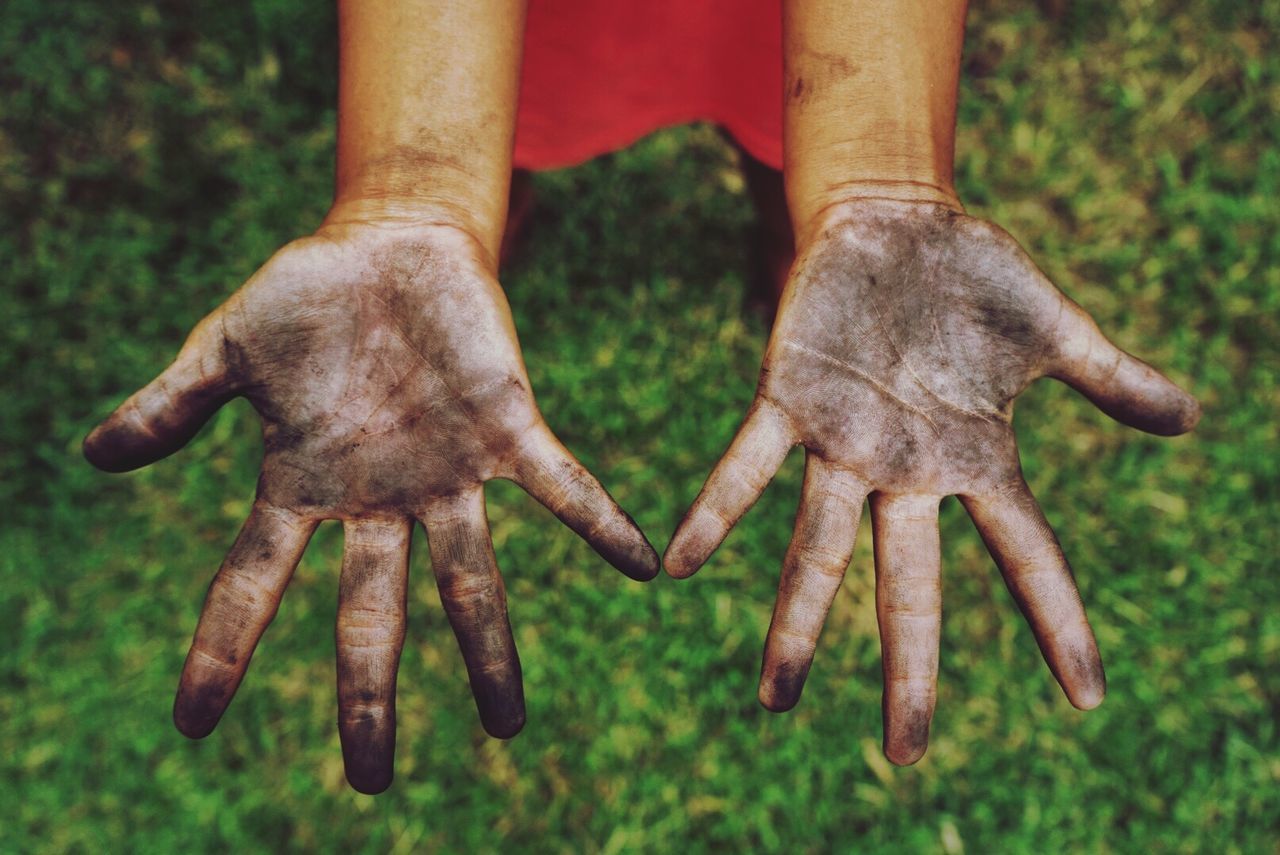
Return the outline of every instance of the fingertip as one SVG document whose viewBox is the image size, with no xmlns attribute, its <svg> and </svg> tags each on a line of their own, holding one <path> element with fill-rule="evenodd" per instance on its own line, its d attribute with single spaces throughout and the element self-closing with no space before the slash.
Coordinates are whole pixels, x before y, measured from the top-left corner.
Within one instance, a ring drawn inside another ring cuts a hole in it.
<svg viewBox="0 0 1280 855">
<path fill-rule="evenodd" d="M 658 558 L 655 552 L 651 567 L 647 564 L 641 571 L 625 573 L 629 578 L 642 583 L 648 583 L 657 577 L 661 571 L 661 566 Z"/>
<path fill-rule="evenodd" d="M 1202 412 L 1200 404 L 1196 399 L 1173 382 L 1144 365 L 1152 376 L 1143 400 L 1114 415 L 1119 420 L 1153 435 L 1166 436 L 1177 436 L 1191 431 L 1199 422 Z"/>
<path fill-rule="evenodd" d="M 614 568 L 635 581 L 648 582 L 660 573 L 660 561 L 655 549 L 632 517 L 614 501 L 599 483 L 575 460 L 569 459 L 565 467 L 579 474 L 579 489 L 571 495 L 548 489 L 536 477 L 517 481 L 535 498 L 551 510 Z"/>
<path fill-rule="evenodd" d="M 1083 711 L 1089 711 L 1099 707 L 1105 698 L 1106 692 L 1105 679 L 1098 679 L 1074 688 L 1066 693 L 1069 701 L 1076 709 Z"/>
<path fill-rule="evenodd" d="M 145 467 L 178 451 L 194 436 L 207 418 L 207 413 L 184 424 L 168 425 L 146 420 L 131 399 L 113 413 L 93 430 L 82 443 L 82 451 L 87 461 L 100 470 L 112 473 L 122 473 Z"/>
<path fill-rule="evenodd" d="M 183 736 L 194 741 L 202 740 L 211 734 L 216 727 L 216 722 L 212 722 L 207 724 L 192 722 L 176 718 L 174 720 L 176 728 Z"/>
<path fill-rule="evenodd" d="M 391 771 L 386 774 L 374 774 L 374 776 L 365 777 L 360 774 L 347 771 L 347 783 L 359 794 L 369 796 L 375 796 L 387 791 L 396 777 Z"/>
<path fill-rule="evenodd" d="M 120 453 L 121 448 L 130 448 L 127 432 L 122 430 L 117 422 L 115 414 L 93 429 L 84 439 L 81 447 L 82 453 L 86 460 L 97 469 L 111 473 L 125 472 L 145 464 L 131 459 L 129 455 Z"/>
<path fill-rule="evenodd" d="M 1173 424 L 1174 430 L 1168 435 L 1180 435 L 1192 431 L 1199 423 L 1203 413 L 1201 404 L 1194 396 L 1178 388 L 1181 399 L 1178 404 Z"/>
<path fill-rule="evenodd" d="M 108 462 L 101 454 L 99 435 L 102 426 L 97 426 L 84 437 L 81 444 L 81 452 L 86 461 L 100 470 L 109 471 L 106 466 Z"/>
<path fill-rule="evenodd" d="M 698 564 L 688 562 L 679 555 L 673 555 L 669 551 L 662 557 L 662 567 L 672 579 L 687 579 L 698 571 Z"/>
<path fill-rule="evenodd" d="M 887 759 L 899 766 L 909 766 L 919 761 L 927 751 L 933 708 L 933 700 L 913 699 L 895 703 L 886 699 L 884 706 L 884 728 L 883 751 Z"/>
<path fill-rule="evenodd" d="M 363 794 L 375 795 L 386 790 L 393 780 L 396 737 L 394 707 L 371 706 L 363 709 L 345 709 L 340 694 L 338 726 L 346 777 L 352 788 Z"/>
<path fill-rule="evenodd" d="M 766 710 L 779 714 L 789 712 L 797 706 L 802 695 L 803 685 L 795 686 L 780 685 L 778 681 L 762 679 L 760 683 L 757 696 L 760 703 Z"/>
<path fill-rule="evenodd" d="M 610 499 L 609 503 L 614 506 L 623 521 L 622 525 L 613 527 L 615 535 L 602 541 L 594 537 L 587 537 L 587 542 L 613 566 L 629 578 L 641 582 L 648 582 L 657 576 L 660 571 L 660 559 L 652 544 L 631 515 Z"/>
<path fill-rule="evenodd" d="M 128 398 L 86 437 L 82 446 L 85 457 L 93 465 L 105 471 L 122 472 L 146 466 L 172 454 L 187 444 L 219 407 L 234 395 L 235 389 L 223 372 L 199 363 L 197 353 L 180 358 L 154 380 Z"/>
<path fill-rule="evenodd" d="M 662 565 L 667 575 L 674 579 L 681 580 L 689 578 L 700 569 L 701 562 L 696 561 L 676 547 L 674 543 L 667 548 L 662 560 Z"/>
<path fill-rule="evenodd" d="M 1105 692 L 1099 692 L 1095 693 L 1088 693 L 1071 698 L 1071 702 L 1074 707 L 1081 711 L 1090 711 L 1099 707 L 1105 698 Z"/>
<path fill-rule="evenodd" d="M 1203 415 L 1203 408 L 1198 399 L 1188 394 L 1188 403 L 1185 409 L 1185 414 L 1183 424 L 1183 432 L 1189 432 L 1197 427 Z"/>
<path fill-rule="evenodd" d="M 886 739 L 882 749 L 886 758 L 895 765 L 904 767 L 913 765 L 923 758 L 928 749 L 927 741 L 918 743 L 909 740 L 903 741 L 891 741 Z"/>
<path fill-rule="evenodd" d="M 662 561 L 671 578 L 683 579 L 693 575 L 721 545 L 732 528 L 755 502 L 778 470 L 794 443 L 785 419 L 773 404 L 757 399 L 730 447 L 717 465 L 677 527 Z"/>
<path fill-rule="evenodd" d="M 183 694 L 179 694 L 175 702 L 173 713 L 173 719 L 176 729 L 184 736 L 193 740 L 200 740 L 211 734 L 216 727 L 221 717 L 221 711 L 212 713 L 187 701 Z"/>
<path fill-rule="evenodd" d="M 349 784 L 353 789 L 362 794 L 371 796 L 380 794 L 388 789 L 394 780 L 394 772 L 392 768 L 385 768 L 372 764 L 367 765 L 359 764 L 353 766 L 349 764 L 346 768 L 346 777 Z"/>
<path fill-rule="evenodd" d="M 495 680 L 473 675 L 471 683 L 481 725 L 487 734 L 498 739 L 511 739 L 523 729 L 527 716 L 521 677 L 518 671 Z"/>
<path fill-rule="evenodd" d="M 783 635 L 779 633 L 775 619 L 766 641 L 757 696 L 761 704 L 771 712 L 782 713 L 793 709 L 800 701 L 812 663 L 813 647 L 802 643 L 797 649 L 789 649 Z"/>
<path fill-rule="evenodd" d="M 1077 709 L 1084 711 L 1092 710 L 1101 704 L 1106 695 L 1106 678 L 1100 655 L 1090 637 L 1090 643 L 1068 653 L 1066 664 L 1066 679 L 1059 679 L 1060 684 L 1070 703 Z"/>
<path fill-rule="evenodd" d="M 758 699 L 762 707 L 771 713 L 780 714 L 784 714 L 791 711 L 798 703 L 798 698 L 793 701 L 767 696 L 762 693 L 758 695 Z"/>
<path fill-rule="evenodd" d="M 637 544 L 629 544 L 620 549 L 613 549 L 592 543 L 593 548 L 612 566 L 630 579 L 640 582 L 648 582 L 658 575 L 660 568 L 659 555 L 642 535 Z"/>
<path fill-rule="evenodd" d="M 637 529 L 637 534 L 642 545 L 623 556 L 613 562 L 615 567 L 626 576 L 638 582 L 649 582 L 657 576 L 661 569 L 661 563 L 657 552 L 645 537 Z"/>
<path fill-rule="evenodd" d="M 685 579 L 695 574 L 720 544 L 724 534 L 708 533 L 707 527 L 700 518 L 703 514 L 696 508 L 688 514 L 678 527 L 666 549 L 662 562 L 668 575 L 676 579 Z"/>
<path fill-rule="evenodd" d="M 481 724 L 488 735 L 494 738 L 505 740 L 513 738 L 520 733 L 526 723 L 526 712 L 522 705 L 518 710 L 481 714 Z"/>
</svg>

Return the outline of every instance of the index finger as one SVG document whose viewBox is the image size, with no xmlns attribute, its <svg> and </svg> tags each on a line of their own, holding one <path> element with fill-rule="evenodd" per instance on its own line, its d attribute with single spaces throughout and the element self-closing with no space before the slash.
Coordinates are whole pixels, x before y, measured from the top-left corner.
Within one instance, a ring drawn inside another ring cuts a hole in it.
<svg viewBox="0 0 1280 855">
<path fill-rule="evenodd" d="M 543 422 L 532 428 L 522 444 L 520 459 L 516 461 L 513 480 L 534 498 L 546 507 L 612 565 L 629 577 L 642 582 L 656 577 L 659 567 L 655 550 L 630 516 L 620 508 L 601 484 L 564 446 Z"/>
<path fill-rule="evenodd" d="M 662 560 L 668 574 L 675 578 L 686 578 L 694 574 L 720 545 L 730 530 L 755 502 L 776 473 L 795 441 L 786 418 L 776 405 L 764 398 L 757 398 L 730 446 L 709 477 L 700 493 L 677 528 Z"/>
</svg>

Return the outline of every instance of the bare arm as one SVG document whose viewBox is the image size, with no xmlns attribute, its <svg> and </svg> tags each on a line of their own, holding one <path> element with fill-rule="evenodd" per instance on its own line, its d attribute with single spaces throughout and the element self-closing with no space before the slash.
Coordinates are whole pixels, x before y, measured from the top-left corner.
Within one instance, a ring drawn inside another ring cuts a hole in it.
<svg viewBox="0 0 1280 855">
<path fill-rule="evenodd" d="M 415 223 L 437 222 L 458 228 L 473 236 L 492 262 L 496 258 L 505 220 L 525 12 L 522 0 L 339 0 L 340 66 L 337 183 L 334 208 L 325 223 L 398 217 Z"/>
<path fill-rule="evenodd" d="M 819 212 L 848 199 L 870 197 L 936 202 L 960 209 L 953 185 L 954 124 L 966 2 L 957 0 L 921 3 L 878 0 L 850 3 L 833 0 L 793 0 L 784 4 L 784 62 L 786 79 L 784 117 L 785 172 L 788 202 L 798 237 L 804 242 Z"/>
</svg>

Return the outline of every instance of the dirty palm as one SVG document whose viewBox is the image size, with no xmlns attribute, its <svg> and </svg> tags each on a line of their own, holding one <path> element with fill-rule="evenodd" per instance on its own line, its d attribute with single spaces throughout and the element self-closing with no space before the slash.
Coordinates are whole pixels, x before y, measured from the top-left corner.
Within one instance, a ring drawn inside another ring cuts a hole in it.
<svg viewBox="0 0 1280 855">
<path fill-rule="evenodd" d="M 763 491 L 794 444 L 806 447 L 805 483 L 764 652 L 758 697 L 767 708 L 786 711 L 798 702 L 823 623 L 851 558 L 862 505 L 869 499 L 873 526 L 877 606 L 884 677 L 884 751 L 893 762 L 911 764 L 924 754 L 935 701 L 941 614 L 940 551 L 937 515 L 941 497 L 959 495 L 1029 622 L 1047 662 L 1072 703 L 1085 710 L 1100 703 L 1106 688 L 1101 660 L 1066 558 L 1022 476 L 1011 422 L 1013 399 L 1035 379 L 1048 375 L 1071 384 L 1114 419 L 1167 436 L 1191 430 L 1200 416 L 1197 402 L 1154 369 L 1110 344 L 1087 314 L 1052 285 L 1007 233 L 945 205 L 864 199 L 827 210 L 792 271 L 765 356 L 757 395 L 737 436 L 675 533 L 663 563 L 677 579 L 694 574 Z"/>
<path fill-rule="evenodd" d="M 658 557 L 634 523 L 550 431 L 534 403 L 505 297 L 482 263 L 482 251 L 469 236 L 452 228 L 334 224 L 281 250 L 244 287 L 197 326 L 171 367 L 127 401 L 86 439 L 85 453 L 94 464 L 114 472 L 148 464 L 182 446 L 219 405 L 235 396 L 247 397 L 262 418 L 265 453 L 254 508 L 210 588 L 182 676 L 173 716 L 180 731 L 196 739 L 211 733 L 235 692 L 315 527 L 324 519 L 343 520 L 345 544 L 337 620 L 339 726 L 348 778 L 359 791 L 378 792 L 390 784 L 394 751 L 396 670 L 404 640 L 410 536 L 415 519 L 425 527 L 441 599 L 459 643 L 483 726 L 492 736 L 511 737 L 525 721 L 521 672 L 487 523 L 482 484 L 495 477 L 516 481 L 629 577 L 646 581 L 658 573 Z"/>
</svg>

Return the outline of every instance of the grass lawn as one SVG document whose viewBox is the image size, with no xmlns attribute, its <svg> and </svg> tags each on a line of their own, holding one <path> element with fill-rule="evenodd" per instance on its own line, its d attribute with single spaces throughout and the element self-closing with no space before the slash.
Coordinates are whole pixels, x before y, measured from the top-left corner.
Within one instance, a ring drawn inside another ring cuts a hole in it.
<svg viewBox="0 0 1280 855">
<path fill-rule="evenodd" d="M 400 673 L 397 783 L 380 798 L 361 797 L 345 785 L 335 723 L 333 624 L 342 532 L 323 525 L 219 730 L 201 743 L 183 739 L 170 724 L 172 695 L 205 589 L 251 503 L 261 443 L 247 403 L 229 405 L 185 452 L 128 477 L 97 474 L 79 456 L 80 437 L 171 358 L 187 330 L 285 241 L 316 226 L 329 200 L 334 139 L 335 27 L 332 3 L 5 1 L 0 15 L 0 258 L 4 258 L 0 435 L 0 851 L 579 851 L 1268 852 L 1280 846 L 1280 577 L 1277 556 L 1280 269 L 1280 2 L 977 2 L 970 16 L 960 117 L 957 181 L 971 212 L 999 221 L 1119 341 L 1197 393 L 1206 413 L 1195 434 L 1166 441 L 1118 426 L 1062 385 L 1039 382 L 1021 400 L 1016 421 L 1027 475 L 1072 560 L 1108 667 L 1109 699 L 1088 715 L 1069 707 L 958 502 L 942 506 L 945 610 L 939 703 L 929 754 L 914 768 L 893 768 L 880 754 L 880 679 L 868 530 L 826 628 L 802 704 L 790 715 L 769 714 L 754 700 L 759 657 L 802 477 L 799 452 L 702 573 L 688 582 L 630 583 L 510 483 L 491 484 L 488 509 L 525 671 L 530 723 L 507 744 L 482 734 L 419 534 L 412 566 L 409 636 Z M 662 548 L 750 402 L 767 328 L 745 305 L 751 208 L 729 150 L 710 127 L 664 130 L 619 155 L 537 178 L 539 223 L 525 255 L 504 277 L 537 396 L 551 425 Z"/>
</svg>

